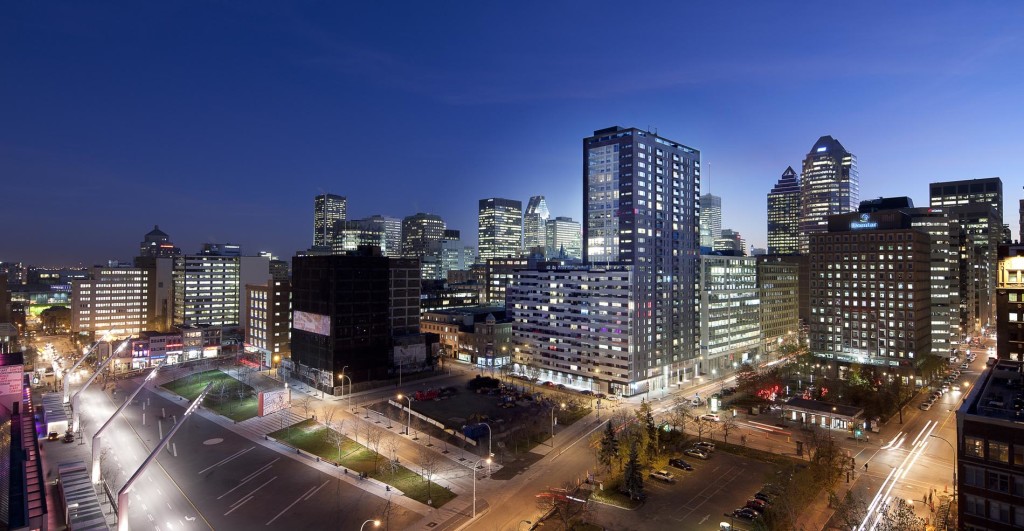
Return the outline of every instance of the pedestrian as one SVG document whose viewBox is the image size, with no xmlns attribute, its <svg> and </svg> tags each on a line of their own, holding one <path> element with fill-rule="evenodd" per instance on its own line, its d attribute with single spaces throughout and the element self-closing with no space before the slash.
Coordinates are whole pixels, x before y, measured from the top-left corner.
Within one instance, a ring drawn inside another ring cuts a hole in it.
<svg viewBox="0 0 1024 531">
<path fill-rule="evenodd" d="M 867 471 L 868 469 L 868 463 L 864 463 L 864 470 Z"/>
</svg>

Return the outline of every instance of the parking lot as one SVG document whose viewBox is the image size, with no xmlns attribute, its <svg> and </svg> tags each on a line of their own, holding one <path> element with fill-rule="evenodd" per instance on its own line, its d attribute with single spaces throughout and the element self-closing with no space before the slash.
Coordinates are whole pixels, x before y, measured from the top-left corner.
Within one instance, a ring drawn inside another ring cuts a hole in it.
<svg viewBox="0 0 1024 531">
<path fill-rule="evenodd" d="M 671 484 L 647 477 L 644 484 L 648 496 L 645 504 L 634 512 L 606 505 L 597 505 L 593 521 L 609 529 L 626 530 L 718 530 L 720 521 L 733 523 L 736 529 L 753 529 L 751 524 L 738 518 L 732 519 L 723 515 L 743 506 L 774 474 L 777 468 L 771 464 L 730 454 L 716 450 L 707 461 L 691 457 L 684 457 L 685 461 L 694 467 L 694 471 L 686 471 L 671 467 L 666 467 L 678 480 Z"/>
</svg>

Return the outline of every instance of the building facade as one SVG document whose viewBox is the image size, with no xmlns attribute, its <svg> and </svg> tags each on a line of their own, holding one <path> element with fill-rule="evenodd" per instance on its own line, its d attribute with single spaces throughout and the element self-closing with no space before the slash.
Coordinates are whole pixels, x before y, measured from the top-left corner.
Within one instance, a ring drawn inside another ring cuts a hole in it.
<svg viewBox="0 0 1024 531">
<path fill-rule="evenodd" d="M 735 255 L 742 256 L 746 255 L 746 242 L 739 233 L 731 229 L 721 229 L 721 237 L 714 239 L 713 251 L 723 251 L 731 253 Z"/>
<path fill-rule="evenodd" d="M 855 212 L 859 205 L 859 176 L 856 157 L 842 146 L 837 139 L 827 135 L 819 138 L 805 158 L 802 165 L 800 211 L 800 250 L 804 253 L 808 252 L 809 235 L 828 232 L 828 217 L 831 215 Z"/>
<path fill-rule="evenodd" d="M 829 216 L 829 232 L 812 234 L 810 240 L 810 284 L 811 318 L 809 325 L 809 341 L 812 354 L 820 358 L 832 374 L 844 378 L 853 365 L 874 366 L 886 372 L 899 375 L 908 383 L 917 382 L 917 370 L 931 352 L 930 285 L 930 237 L 925 231 L 912 227 L 910 215 L 900 210 L 886 210 L 873 213 L 860 213 Z"/>
<path fill-rule="evenodd" d="M 799 280 L 800 258 L 792 255 L 764 255 L 756 257 L 757 265 L 757 288 L 761 341 L 760 353 L 769 361 L 776 358 L 780 347 L 784 344 L 793 344 L 799 340 Z"/>
<path fill-rule="evenodd" d="M 163 258 L 170 258 L 180 255 L 181 251 L 171 243 L 168 235 L 162 231 L 155 225 L 153 230 L 148 233 L 144 236 L 144 240 L 140 244 L 140 257 Z"/>
<path fill-rule="evenodd" d="M 557 217 L 546 222 L 546 241 L 547 245 L 546 258 L 563 260 L 582 261 L 583 257 L 582 250 L 582 235 L 580 223 L 575 221 L 568 217 Z"/>
<path fill-rule="evenodd" d="M 701 196 L 701 200 L 700 204 L 701 208 L 699 219 L 700 241 L 700 247 L 713 248 L 716 240 L 722 237 L 721 197 L 709 193 Z"/>
<path fill-rule="evenodd" d="M 98 335 L 109 334 L 116 337 L 123 337 L 135 335 L 147 329 L 150 322 L 148 292 L 151 271 L 145 268 L 127 267 L 93 267 L 88 280 L 77 280 L 72 282 L 72 332 L 77 334 Z"/>
<path fill-rule="evenodd" d="M 333 244 L 334 236 L 333 231 L 336 223 L 347 220 L 347 198 L 333 194 L 321 194 L 314 197 L 314 211 L 313 246 L 330 248 Z"/>
<path fill-rule="evenodd" d="M 546 225 L 550 217 L 550 213 L 544 196 L 532 196 L 529 201 L 527 207 L 523 220 L 523 251 L 527 254 L 533 249 L 538 247 L 546 251 L 547 247 L 547 234 Z"/>
<path fill-rule="evenodd" d="M 523 214 L 522 203 L 516 200 L 497 198 L 489 198 L 479 200 L 478 211 L 478 247 L 480 259 L 484 261 L 496 258 L 515 258 L 520 256 L 523 243 Z"/>
<path fill-rule="evenodd" d="M 202 254 L 198 255 L 183 255 L 174 259 L 173 279 L 174 285 L 174 325 L 199 325 L 228 326 L 241 324 L 246 305 L 244 285 L 266 283 L 271 277 L 269 256 L 245 256 Z"/>
<path fill-rule="evenodd" d="M 801 205 L 801 191 L 798 176 L 791 166 L 787 168 L 767 196 L 767 210 L 768 224 L 767 228 L 768 248 L 767 253 L 772 255 L 781 254 L 794 254 L 799 252 L 799 236 Z"/>
<path fill-rule="evenodd" d="M 930 302 L 932 355 L 950 359 L 962 335 L 960 280 L 964 273 L 961 269 L 960 250 L 964 244 L 962 231 L 959 224 L 955 219 L 950 219 L 940 208 L 916 208 L 907 210 L 912 216 L 911 226 L 929 234 L 931 240 L 930 249 Z"/>
<path fill-rule="evenodd" d="M 245 285 L 246 295 L 245 342 L 247 348 L 259 356 L 261 367 L 277 367 L 282 359 L 289 359 L 291 355 L 291 335 L 292 319 L 291 296 L 291 283 L 287 280 L 273 279 L 264 284 L 249 284 Z"/>
<path fill-rule="evenodd" d="M 496 371 L 512 361 L 515 345 L 512 339 L 512 321 L 506 318 L 505 307 L 483 307 L 477 306 L 454 309 L 424 312 L 421 317 L 420 328 L 423 333 L 433 333 L 438 335 L 441 355 L 446 358 L 451 358 L 478 366 L 482 370 Z"/>
<path fill-rule="evenodd" d="M 694 149 L 652 133 L 634 128 L 612 127 L 598 131 L 583 140 L 584 206 L 583 244 L 585 261 L 594 264 L 620 263 L 633 266 L 632 275 L 635 310 L 635 342 L 631 347 L 632 364 L 637 370 L 630 377 L 659 391 L 694 374 L 699 354 L 699 302 L 696 290 L 698 279 L 700 196 L 700 152 Z"/>
<path fill-rule="evenodd" d="M 996 358 L 1017 361 L 1024 361 L 1024 245 L 1005 245 L 999 247 L 999 257 L 996 292 L 996 336 L 997 340 L 996 351 Z"/>
<path fill-rule="evenodd" d="M 760 349 L 760 320 L 757 278 L 757 261 L 756 257 L 708 255 L 701 255 L 700 260 L 700 334 L 701 348 L 700 373 L 716 377 L 735 370 L 743 363 L 755 361 Z"/>
</svg>

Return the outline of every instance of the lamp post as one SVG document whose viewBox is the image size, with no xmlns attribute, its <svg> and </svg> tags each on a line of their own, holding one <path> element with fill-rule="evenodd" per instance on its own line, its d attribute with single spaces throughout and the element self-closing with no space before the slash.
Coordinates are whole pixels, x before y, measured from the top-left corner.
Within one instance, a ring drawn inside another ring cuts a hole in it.
<svg viewBox="0 0 1024 531">
<path fill-rule="evenodd" d="M 360 530 L 361 531 L 363 531 L 367 523 L 373 523 L 373 527 L 378 527 L 382 524 L 380 520 L 371 519 L 366 521 L 361 525 Z"/>
<path fill-rule="evenodd" d="M 407 422 L 407 426 L 405 434 L 409 435 L 410 431 L 411 417 L 411 398 L 398 393 L 397 398 L 400 400 L 404 399 L 408 401 Z"/>
<path fill-rule="evenodd" d="M 351 377 L 345 374 L 342 374 L 338 377 L 342 378 L 342 386 L 344 390 L 344 379 L 347 379 L 349 383 L 348 390 L 346 394 L 348 402 L 348 407 L 352 408 L 351 407 L 351 403 L 352 383 Z M 355 412 L 354 408 L 352 412 Z"/>
<path fill-rule="evenodd" d="M 831 432 L 832 430 L 832 424 L 834 424 L 834 417 L 837 410 L 837 409 L 834 405 L 832 408 L 832 415 L 830 416 L 829 429 L 829 437 L 831 440 L 832 436 Z"/>
<path fill-rule="evenodd" d="M 489 458 L 482 458 L 476 461 L 473 466 L 473 504 L 472 519 L 475 519 L 476 515 L 476 471 L 478 467 L 480 462 L 486 460 L 489 466 L 492 460 L 488 457 Z"/>
<path fill-rule="evenodd" d="M 489 435 L 488 436 L 488 475 L 492 474 L 491 473 L 490 466 L 490 460 L 493 456 L 492 448 L 491 444 L 492 436 L 492 430 L 489 424 L 485 422 L 479 423 L 486 426 L 488 430 Z"/>
<path fill-rule="evenodd" d="M 954 463 L 953 472 L 953 494 L 954 500 L 956 497 L 957 481 L 956 458 L 956 450 L 953 444 L 946 439 L 938 435 L 930 434 L 930 437 L 934 437 L 941 440 L 951 447 L 950 448 L 953 452 Z"/>
<path fill-rule="evenodd" d="M 274 378 L 276 379 L 278 376 L 278 369 L 281 358 L 280 355 L 274 355 L 272 359 L 272 367 L 274 370 Z"/>
<path fill-rule="evenodd" d="M 554 434 L 555 416 L 555 412 L 556 408 L 552 406 L 551 413 L 551 443 L 552 449 L 554 446 Z M 565 408 L 565 402 L 561 403 L 561 408 Z"/>
</svg>

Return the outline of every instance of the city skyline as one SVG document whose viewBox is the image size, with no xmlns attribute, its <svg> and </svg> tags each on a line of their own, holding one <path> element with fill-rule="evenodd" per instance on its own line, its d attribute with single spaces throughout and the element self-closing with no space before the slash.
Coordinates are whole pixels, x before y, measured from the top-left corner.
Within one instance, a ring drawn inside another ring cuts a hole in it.
<svg viewBox="0 0 1024 531">
<path fill-rule="evenodd" d="M 1014 153 L 1024 112 L 1015 102 L 1024 78 L 1014 67 L 1024 50 L 1012 24 L 1019 5 L 945 6 L 941 11 L 891 5 L 881 20 L 868 8 L 856 14 L 823 5 L 813 11 L 742 3 L 730 9 L 665 7 L 661 22 L 599 4 L 583 15 L 570 6 L 546 6 L 543 18 L 527 8 L 501 12 L 507 23 L 493 27 L 494 6 L 470 6 L 441 10 L 412 5 L 397 19 L 380 6 L 296 8 L 271 4 L 184 6 L 12 5 L 0 28 L 7 54 L 2 65 L 18 81 L 0 84 L 0 97 L 10 103 L 0 135 L 0 164 L 10 201 L 0 220 L 28 227 L 5 235 L 1 259 L 43 265 L 89 265 L 131 257 L 140 234 L 158 224 L 184 252 L 194 252 L 204 241 L 236 242 L 248 253 L 266 250 L 286 259 L 309 246 L 311 198 L 324 192 L 346 196 L 353 220 L 380 213 L 400 219 L 418 212 L 436 213 L 475 245 L 477 200 L 545 196 L 552 215 L 582 220 L 579 139 L 598 129 L 615 126 L 645 128 L 699 149 L 705 162 L 701 193 L 722 196 L 722 224 L 743 234 L 751 245 L 767 247 L 765 196 L 786 166 L 797 167 L 818 136 L 831 135 L 859 157 L 862 199 L 906 195 L 925 205 L 930 182 L 999 176 L 1004 180 L 1006 220 L 1018 238 L 1014 204 L 1021 196 L 1022 164 Z M 609 68 L 592 69 L 591 30 L 617 27 L 622 45 L 606 52 Z M 702 20 L 686 33 L 667 31 L 674 14 Z M 820 28 L 810 22 L 824 17 L 840 21 Z M 913 15 L 913 28 L 901 21 Z"/>
</svg>

